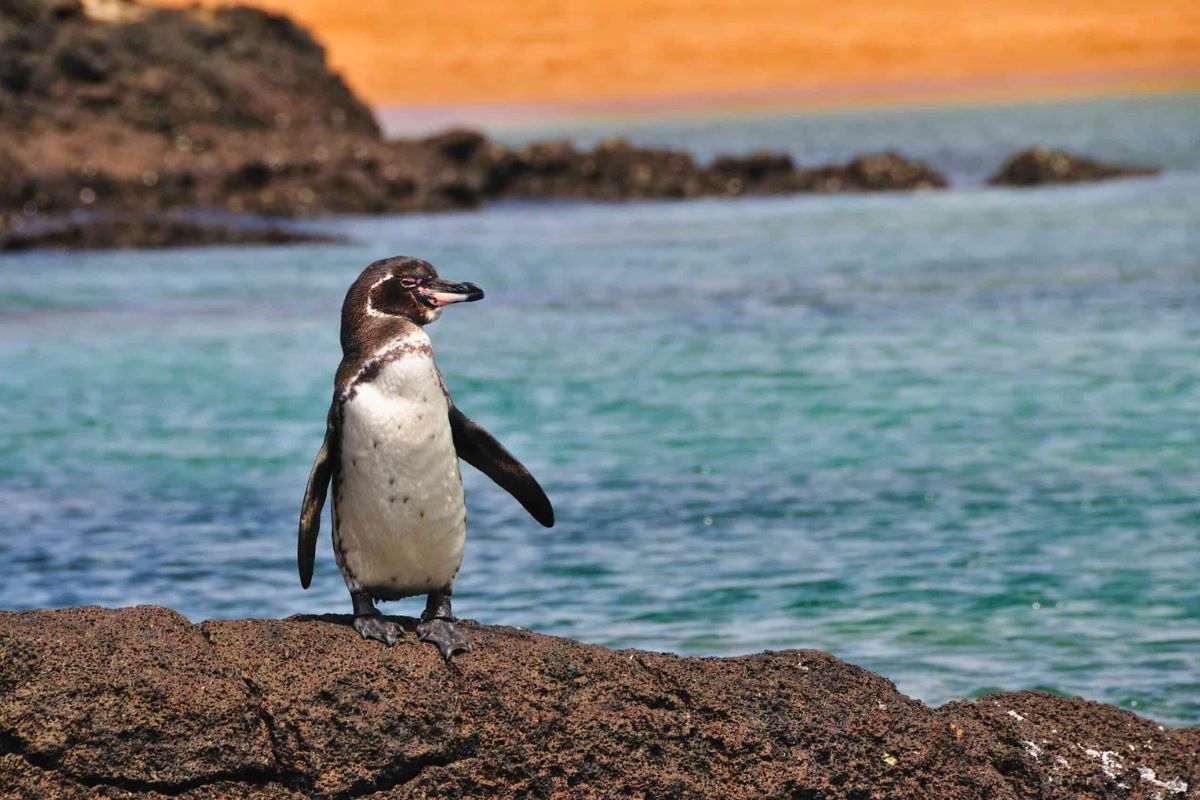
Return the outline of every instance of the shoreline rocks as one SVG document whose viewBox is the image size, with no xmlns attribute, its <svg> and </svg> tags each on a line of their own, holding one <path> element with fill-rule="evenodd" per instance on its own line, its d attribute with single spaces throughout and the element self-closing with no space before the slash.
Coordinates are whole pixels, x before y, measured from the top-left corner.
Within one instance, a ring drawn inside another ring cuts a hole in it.
<svg viewBox="0 0 1200 800">
<path fill-rule="evenodd" d="M 1157 175 L 1162 171 L 1158 168 L 1105 162 L 1061 150 L 1042 147 L 1031 147 L 1013 154 L 987 181 L 991 186 L 1029 187 L 1050 184 L 1092 182 L 1114 179 Z"/>
<path fill-rule="evenodd" d="M 167 608 L 143 607 L 114 610 L 93 608 L 0 613 L 0 795 L 7 797 L 358 797 L 693 797 L 930 798 L 1189 798 L 1200 780 L 1200 728 L 1170 729 L 1110 706 L 1035 692 L 999 693 L 934 709 L 902 695 L 886 679 L 817 651 L 795 650 L 729 658 L 689 658 L 630 650 L 616 651 L 510 628 L 463 623 L 477 649 L 444 666 L 434 649 L 416 642 L 411 618 L 398 618 L 410 631 L 393 649 L 361 640 L 342 616 L 192 623 Z"/>
<path fill-rule="evenodd" d="M 344 238 L 272 224 L 262 225 L 222 220 L 206 221 L 170 214 L 152 215 L 122 215 L 114 217 L 81 217 L 75 215 L 47 220 L 38 224 L 11 227 L 0 219 L 0 253 L 13 253 L 34 250 L 96 250 L 142 248 L 173 248 L 224 245 L 274 245 L 308 243 L 342 243 Z"/>
<path fill-rule="evenodd" d="M 78 211 L 143 218 L 164 212 L 195 210 L 267 217 L 298 218 L 344 214 L 375 214 L 467 210 L 505 199 L 562 199 L 610 201 L 758 196 L 816 192 L 916 191 L 946 187 L 945 178 L 927 166 L 891 152 L 857 158 L 847 163 L 813 168 L 795 167 L 785 154 L 718 157 L 711 165 L 698 165 L 690 154 L 666 149 L 637 147 L 622 139 L 608 140 L 587 151 L 565 142 L 541 142 L 518 148 L 508 148 L 471 131 L 450 131 L 427 139 L 382 141 L 330 136 L 315 142 L 273 134 L 238 134 L 235 147 L 216 137 L 188 139 L 188 151 L 154 149 L 150 142 L 131 157 L 124 149 L 105 158 L 95 149 L 81 162 L 35 170 L 0 143 L 0 230 L 60 218 Z M 123 240 L 136 247 L 136 225 Z"/>
<path fill-rule="evenodd" d="M 369 108 L 326 65 L 324 51 L 308 32 L 285 17 L 248 8 L 164 9 L 126 0 L 19 0 L 0 6 L 0 214 L 9 248 L 45 242 L 160 246 L 177 230 L 180 243 L 229 240 L 221 231 L 202 233 L 186 225 L 145 223 L 150 216 L 178 210 L 274 217 L 419 212 L 468 209 L 506 198 L 621 200 L 940 188 L 946 181 L 929 167 L 889 153 L 816 168 L 796 167 L 785 154 L 722 157 L 704 166 L 682 151 L 637 146 L 615 138 L 583 151 L 561 140 L 510 148 L 471 130 L 452 130 L 421 139 L 384 140 Z M 129 217 L 126 231 L 94 230 L 91 215 Z M 30 228 L 74 231 L 48 240 L 31 235 Z"/>
<path fill-rule="evenodd" d="M 842 164 L 798 166 L 787 153 L 761 152 L 719 156 L 705 165 L 684 151 L 636 145 L 615 137 L 584 150 L 567 141 L 545 141 L 512 148 L 473 130 L 456 129 L 419 139 L 384 139 L 369 108 L 326 65 L 324 51 L 309 33 L 286 17 L 247 8 L 165 9 L 126 0 L 16 0 L 0 5 L 0 234 L 10 245 L 153 246 L 229 241 L 237 237 L 230 223 L 202 233 L 193 226 L 144 222 L 153 216 L 176 211 L 291 218 L 338 214 L 379 214 L 472 209 L 508 198 L 601 200 L 605 201 L 943 189 L 947 179 L 929 166 L 894 152 L 862 155 Z M 991 181 L 1005 185 L 1097 179 L 1151 172 L 1035 148 L 1013 158 Z M 92 218 L 128 217 L 124 230 L 93 228 Z M 29 232 L 49 228 L 75 232 L 41 240 Z"/>
</svg>

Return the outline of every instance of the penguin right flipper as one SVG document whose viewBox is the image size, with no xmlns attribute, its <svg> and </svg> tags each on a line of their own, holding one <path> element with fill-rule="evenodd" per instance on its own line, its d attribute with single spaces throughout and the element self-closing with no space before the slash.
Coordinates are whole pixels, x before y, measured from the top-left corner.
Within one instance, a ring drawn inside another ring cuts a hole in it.
<svg viewBox="0 0 1200 800">
<path fill-rule="evenodd" d="M 300 514 L 297 551 L 298 565 L 302 587 L 306 589 L 310 585 L 314 568 L 317 538 L 319 533 L 322 509 L 325 503 L 335 464 L 334 458 L 336 437 L 332 408 L 328 418 L 325 437 L 311 470 Z"/>
<path fill-rule="evenodd" d="M 554 511 L 549 499 L 540 485 L 527 469 L 489 433 L 451 404 L 449 411 L 449 418 L 454 445 L 459 457 L 482 472 L 510 494 L 530 513 L 533 518 L 545 527 L 554 527 Z"/>
</svg>

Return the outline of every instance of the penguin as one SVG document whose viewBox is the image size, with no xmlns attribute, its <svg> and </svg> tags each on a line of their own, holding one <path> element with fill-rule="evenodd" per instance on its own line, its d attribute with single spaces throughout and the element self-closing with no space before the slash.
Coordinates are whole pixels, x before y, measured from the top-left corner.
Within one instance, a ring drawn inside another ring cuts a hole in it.
<svg viewBox="0 0 1200 800">
<path fill-rule="evenodd" d="M 311 583 L 322 510 L 332 483 L 332 538 L 336 561 L 353 601 L 353 626 L 362 637 L 392 646 L 403 633 L 401 626 L 382 617 L 373 602 L 427 594 L 427 604 L 417 627 L 418 639 L 436 645 L 445 660 L 472 647 L 455 625 L 451 604 L 453 585 L 462 561 L 466 532 L 466 513 L 459 458 L 478 469 L 512 495 L 542 526 L 553 527 L 555 515 L 548 497 L 529 471 L 493 437 L 456 407 L 436 365 L 425 326 L 439 318 L 447 305 L 482 300 L 483 292 L 473 284 L 442 281 L 431 264 L 416 258 L 399 256 L 372 262 L 350 286 L 342 306 L 340 335 L 343 357 L 337 369 L 324 440 L 311 470 L 299 517 L 298 562 L 301 584 L 306 590 Z"/>
</svg>

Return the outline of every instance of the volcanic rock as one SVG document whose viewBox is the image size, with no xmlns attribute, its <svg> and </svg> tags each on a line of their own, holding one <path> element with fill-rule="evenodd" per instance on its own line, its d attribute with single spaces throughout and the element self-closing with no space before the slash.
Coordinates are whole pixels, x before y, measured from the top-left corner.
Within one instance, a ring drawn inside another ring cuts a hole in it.
<svg viewBox="0 0 1200 800">
<path fill-rule="evenodd" d="M 921 162 L 908 159 L 892 150 L 882 153 L 856 157 L 843 168 L 848 184 L 858 190 L 870 191 L 920 190 L 947 187 L 947 182 L 942 175 Z"/>
<path fill-rule="evenodd" d="M 25 225 L 23 217 L 17 216 L 9 220 L 0 218 L 0 252 L 16 252 L 35 249 L 62 249 L 67 250 L 195 247 L 214 245 L 274 245 L 304 243 L 335 243 L 345 241 L 338 237 L 276 225 L 238 224 L 226 221 L 203 221 L 170 215 L 123 215 L 115 218 L 90 218 L 73 216 Z"/>
<path fill-rule="evenodd" d="M 762 152 L 721 158 L 701 166 L 686 151 L 636 146 L 616 136 L 585 150 L 560 140 L 509 148 L 474 130 L 456 129 L 421 139 L 384 141 L 369 109 L 326 64 L 324 51 L 308 32 L 285 17 L 245 8 L 165 9 L 126 0 L 14 0 L 0 3 L 0 218 L 7 220 L 6 247 L 192 244 L 246 240 L 240 225 L 150 221 L 154 215 L 177 211 L 289 217 L 345 213 L 367 214 L 469 209 L 503 198 L 626 200 L 845 191 L 908 190 L 945 186 L 945 180 L 927 166 L 890 153 L 823 167 L 798 168 L 788 155 Z M 77 212 L 109 219 L 127 217 L 125 226 L 80 221 Z"/>
<path fill-rule="evenodd" d="M 589 151 L 578 151 L 567 141 L 537 143 L 518 150 L 504 158 L 499 170 L 508 179 L 498 181 L 499 191 L 507 195 L 526 197 L 582 198 L 600 200 L 695 197 L 701 194 L 700 171 L 690 154 L 666 149 L 636 147 L 623 138 L 615 137 L 602 141 Z"/>
<path fill-rule="evenodd" d="M 1063 183 L 1092 182 L 1118 178 L 1155 175 L 1160 172 L 1159 168 L 1105 162 L 1059 150 L 1033 146 L 1010 157 L 999 170 L 987 180 L 992 185 L 1025 187 L 1046 184 Z"/>
<path fill-rule="evenodd" d="M 611 650 L 510 628 L 463 623 L 476 648 L 446 666 L 433 648 L 416 642 L 411 619 L 399 618 L 409 633 L 394 649 L 361 640 L 343 617 L 216 621 L 194 625 L 167 608 L 0 612 L 0 796 L 20 798 L 147 797 L 432 797 L 977 798 L 1180 798 L 1194 797 L 1200 774 L 1200 729 L 1174 730 L 1109 706 L 1034 692 L 995 694 L 934 709 L 901 695 L 888 680 L 817 651 L 797 650 L 721 659 Z"/>
<path fill-rule="evenodd" d="M 752 191 L 757 193 L 792 192 L 797 190 L 797 175 L 792 157 L 788 154 L 758 151 L 742 156 L 718 156 L 708 168 L 708 183 L 718 193 L 736 195 Z"/>
<path fill-rule="evenodd" d="M 138 130 L 170 135 L 201 130 L 314 130 L 378 136 L 378 128 L 371 112 L 326 65 L 323 48 L 305 30 L 285 17 L 244 7 L 184 11 L 165 9 L 124 0 L 12 0 L 0 4 L 0 115 L 8 127 L 44 134 L 78 131 L 97 138 L 109 131 Z"/>
<path fill-rule="evenodd" d="M 859 156 L 846 163 L 807 168 L 794 166 L 790 155 L 761 152 L 739 157 L 719 156 L 707 170 L 708 183 L 719 194 L 733 195 L 750 194 L 779 194 L 803 192 L 826 192 L 912 191 L 944 188 L 948 185 L 945 177 L 922 162 L 908 159 L 896 152 L 888 152 Z"/>
</svg>

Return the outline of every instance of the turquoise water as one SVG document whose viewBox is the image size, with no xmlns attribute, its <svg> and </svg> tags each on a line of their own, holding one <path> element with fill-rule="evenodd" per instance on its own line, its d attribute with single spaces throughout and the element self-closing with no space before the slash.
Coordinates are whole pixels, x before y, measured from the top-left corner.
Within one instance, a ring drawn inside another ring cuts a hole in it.
<svg viewBox="0 0 1200 800">
<path fill-rule="evenodd" d="M 1021 142 L 1050 141 L 1172 166 L 1162 178 L 1028 192 L 968 187 L 916 196 L 811 197 L 618 205 L 511 204 L 476 213 L 326 221 L 355 244 L 100 254 L 25 254 L 0 261 L 0 608 L 165 603 L 196 619 L 349 610 L 324 531 L 313 589 L 301 591 L 295 570 L 295 518 L 308 469 L 320 439 L 337 356 L 337 313 L 344 288 L 372 258 L 413 253 L 488 291 L 485 302 L 451 309 L 430 330 L 442 369 L 459 405 L 503 440 L 542 480 L 557 507 L 559 526 L 543 532 L 511 499 L 468 468 L 470 539 L 455 598 L 460 615 L 608 644 L 717 655 L 789 647 L 817 647 L 891 677 L 903 691 L 934 703 L 995 689 L 1043 688 L 1116 703 L 1168 723 L 1200 725 L 1200 110 L 1194 97 L 990 109 L 695 121 L 634 129 L 643 142 L 676 135 L 700 149 L 731 137 L 790 146 L 797 130 L 840 147 L 858 129 L 917 153 L 938 114 L 954 118 L 934 148 L 953 164 L 997 163 L 1014 147 L 994 130 L 1023 130 Z M 422 602 L 413 599 L 388 608 L 415 614 Z"/>
</svg>

